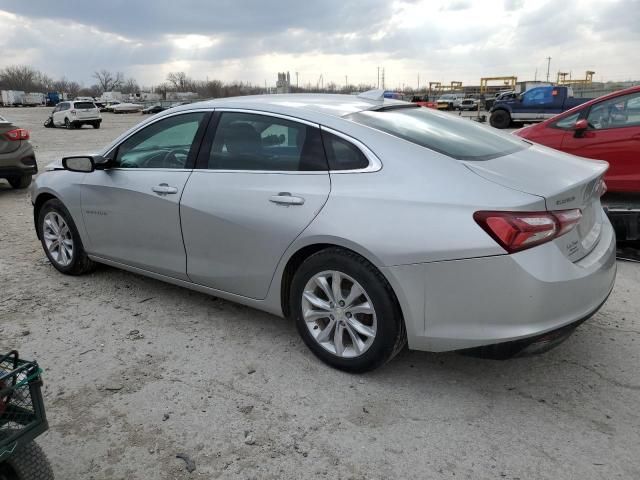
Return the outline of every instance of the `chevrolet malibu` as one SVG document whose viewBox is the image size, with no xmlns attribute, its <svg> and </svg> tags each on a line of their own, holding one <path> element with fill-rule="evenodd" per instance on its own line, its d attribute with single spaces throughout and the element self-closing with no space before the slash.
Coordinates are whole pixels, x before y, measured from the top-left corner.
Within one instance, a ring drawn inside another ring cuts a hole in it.
<svg viewBox="0 0 640 480">
<path fill-rule="evenodd" d="M 321 360 L 340 369 L 359 373 L 383 365 L 408 343 L 409 348 L 430 351 L 465 350 L 518 352 L 556 343 L 599 309 L 613 288 L 616 270 L 614 234 L 599 202 L 607 162 L 590 162 L 502 133 L 469 120 L 384 97 L 379 90 L 355 96 L 327 95 L 273 95 L 223 99 L 173 108 L 137 125 L 95 155 L 67 157 L 36 178 L 32 190 L 36 230 L 49 261 L 63 274 L 82 275 L 102 263 L 214 295 L 293 319 L 305 343 Z"/>
</svg>

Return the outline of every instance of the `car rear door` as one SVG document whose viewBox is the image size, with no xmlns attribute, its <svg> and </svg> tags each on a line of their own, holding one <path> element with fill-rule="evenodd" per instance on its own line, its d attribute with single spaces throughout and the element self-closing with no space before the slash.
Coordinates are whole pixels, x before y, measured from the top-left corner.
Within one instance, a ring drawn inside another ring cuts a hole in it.
<svg viewBox="0 0 640 480">
<path fill-rule="evenodd" d="M 590 127 L 586 131 L 568 132 L 564 136 L 561 149 L 572 154 L 593 159 L 606 160 L 610 164 L 605 179 L 611 191 L 638 191 L 640 187 L 640 92 L 638 92 L 595 103 L 591 106 L 586 117 Z"/>
<path fill-rule="evenodd" d="M 227 292 L 257 299 L 265 298 L 277 265 L 288 246 L 309 225 L 325 204 L 330 191 L 330 178 L 318 126 L 304 121 L 272 114 L 226 110 L 215 113 L 216 128 L 210 127 L 202 147 L 197 167 L 189 179 L 182 198 L 180 209 L 185 247 L 187 254 L 187 274 L 193 282 Z"/>
<path fill-rule="evenodd" d="M 55 126 L 60 126 L 64 125 L 65 112 L 69 107 L 69 103 L 63 102 L 57 105 L 52 114 L 53 120 Z"/>
<path fill-rule="evenodd" d="M 186 280 L 186 259 L 180 224 L 179 202 L 185 185 L 192 171 L 199 146 L 211 113 L 206 111 L 177 112 L 177 113 L 160 118 L 138 130 L 123 141 L 107 155 L 109 159 L 108 168 L 85 175 L 82 182 L 81 199 L 83 218 L 90 242 L 87 248 L 88 252 L 103 258 L 164 275 Z"/>
</svg>

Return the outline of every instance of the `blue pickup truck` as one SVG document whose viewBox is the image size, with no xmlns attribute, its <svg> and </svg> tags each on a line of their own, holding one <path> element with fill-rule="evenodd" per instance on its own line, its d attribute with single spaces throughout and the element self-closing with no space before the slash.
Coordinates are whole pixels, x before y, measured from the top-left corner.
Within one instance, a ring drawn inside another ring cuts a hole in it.
<svg viewBox="0 0 640 480">
<path fill-rule="evenodd" d="M 530 89 L 519 95 L 508 96 L 504 99 L 496 100 L 491 107 L 490 123 L 493 127 L 502 129 L 510 127 L 514 122 L 527 123 L 533 123 L 540 122 L 590 100 L 589 98 L 575 98 L 571 87 L 561 86 L 541 86 Z"/>
</svg>

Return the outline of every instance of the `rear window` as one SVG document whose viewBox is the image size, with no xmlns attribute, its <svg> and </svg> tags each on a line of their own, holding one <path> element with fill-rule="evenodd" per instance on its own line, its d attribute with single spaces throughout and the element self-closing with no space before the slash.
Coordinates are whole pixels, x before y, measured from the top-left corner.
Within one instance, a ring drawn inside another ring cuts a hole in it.
<svg viewBox="0 0 640 480">
<path fill-rule="evenodd" d="M 75 102 L 75 104 L 74 104 L 76 109 L 91 109 L 96 108 L 95 104 L 92 102 Z"/>
<path fill-rule="evenodd" d="M 383 111 L 364 111 L 351 114 L 345 117 L 353 121 L 376 129 L 459 160 L 469 160 L 482 161 L 506 155 L 528 148 L 529 144 L 522 140 L 481 125 L 475 121 L 461 119 L 449 114 L 437 112 L 426 108 L 402 108 Z"/>
</svg>

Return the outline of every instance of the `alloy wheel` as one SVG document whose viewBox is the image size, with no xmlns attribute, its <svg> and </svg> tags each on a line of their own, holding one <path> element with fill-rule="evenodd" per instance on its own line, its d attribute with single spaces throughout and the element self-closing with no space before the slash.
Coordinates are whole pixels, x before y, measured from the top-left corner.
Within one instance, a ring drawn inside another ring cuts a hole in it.
<svg viewBox="0 0 640 480">
<path fill-rule="evenodd" d="M 352 358 L 360 356 L 368 350 L 376 338 L 377 326 L 377 319 L 374 306 L 364 288 L 353 278 L 339 271 L 332 270 L 317 273 L 307 282 L 302 295 L 302 315 L 306 325 L 315 341 L 328 351 L 342 358 Z"/>
<path fill-rule="evenodd" d="M 64 219 L 59 213 L 52 211 L 45 215 L 43 222 L 43 236 L 45 245 L 52 259 L 59 265 L 65 267 L 72 263 L 74 248 L 74 244 L 71 231 Z"/>
</svg>

